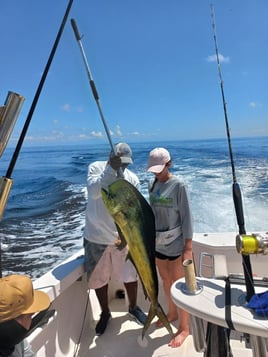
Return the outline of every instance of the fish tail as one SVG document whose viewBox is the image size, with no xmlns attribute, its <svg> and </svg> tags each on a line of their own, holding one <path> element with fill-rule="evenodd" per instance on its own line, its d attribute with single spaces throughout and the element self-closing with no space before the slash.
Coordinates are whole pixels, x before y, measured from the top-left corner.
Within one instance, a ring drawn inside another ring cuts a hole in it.
<svg viewBox="0 0 268 357">
<path fill-rule="evenodd" d="M 174 333 L 173 332 L 170 324 L 160 304 L 158 302 L 156 305 L 151 303 L 148 315 L 142 331 L 142 340 L 145 334 L 145 333 L 149 327 L 154 317 L 156 316 L 161 320 L 163 324 L 166 328 L 171 336 L 172 337 L 174 337 Z"/>
<path fill-rule="evenodd" d="M 152 303 L 150 306 L 150 307 L 148 315 L 142 331 L 142 340 L 144 337 L 145 333 L 149 327 L 151 323 L 151 322 L 156 314 L 156 310 L 153 305 Z"/>
<path fill-rule="evenodd" d="M 156 310 L 156 314 L 168 331 L 172 338 L 173 336 L 174 338 L 174 334 L 171 327 L 170 323 L 167 318 L 167 317 L 160 304 L 158 303 Z"/>
</svg>

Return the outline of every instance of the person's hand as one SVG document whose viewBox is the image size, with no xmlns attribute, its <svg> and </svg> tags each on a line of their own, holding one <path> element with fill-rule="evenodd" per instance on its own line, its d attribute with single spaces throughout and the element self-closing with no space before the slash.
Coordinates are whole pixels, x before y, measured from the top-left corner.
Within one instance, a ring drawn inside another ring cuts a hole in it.
<svg viewBox="0 0 268 357">
<path fill-rule="evenodd" d="M 110 166 L 116 171 L 120 171 L 119 170 L 122 164 L 120 156 L 116 155 L 113 153 L 110 154 L 109 162 Z"/>
<path fill-rule="evenodd" d="M 193 258 L 192 253 L 192 239 L 187 239 L 186 237 L 185 241 L 184 252 L 183 250 L 182 257 L 182 263 L 184 260 L 191 259 Z"/>
<path fill-rule="evenodd" d="M 185 248 L 182 254 L 182 263 L 184 260 L 188 260 L 188 259 L 192 260 L 193 258 L 192 253 L 192 249 L 186 248 Z"/>
</svg>

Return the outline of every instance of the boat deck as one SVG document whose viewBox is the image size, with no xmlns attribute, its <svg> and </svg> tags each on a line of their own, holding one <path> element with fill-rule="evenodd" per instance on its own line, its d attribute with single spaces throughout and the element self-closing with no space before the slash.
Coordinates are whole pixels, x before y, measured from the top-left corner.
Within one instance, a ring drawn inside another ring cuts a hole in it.
<svg viewBox="0 0 268 357">
<path fill-rule="evenodd" d="M 89 328 L 83 333 L 79 350 L 76 356 L 87 357 L 87 356 L 94 357 L 161 357 L 199 357 L 203 356 L 203 352 L 197 352 L 194 347 L 192 335 L 189 335 L 181 347 L 177 348 L 172 348 L 168 346 L 171 337 L 168 333 L 165 327 L 161 328 L 155 329 L 156 316 L 142 341 L 141 336 L 142 326 L 132 319 L 127 312 L 127 304 L 125 299 L 112 299 L 110 305 L 112 317 L 103 336 L 95 336 L 95 326 L 99 318 L 100 310 L 96 308 L 93 314 L 93 319 L 90 323 Z M 240 341 L 240 336 L 236 336 L 231 342 L 233 357 L 252 357 L 252 351 L 245 348 L 245 343 Z M 142 298 L 139 304 L 146 313 L 150 304 Z M 94 291 L 90 291 L 90 297 L 91 301 L 96 299 Z M 163 297 L 160 292 L 160 302 L 164 309 Z M 176 331 L 177 321 L 172 324 L 174 332 Z"/>
<path fill-rule="evenodd" d="M 172 348 L 167 345 L 171 338 L 165 327 L 156 329 L 154 323 L 157 318 L 154 319 L 150 327 L 147 331 L 143 340 L 141 339 L 142 328 L 127 312 L 127 305 L 125 299 L 113 299 L 110 305 L 112 317 L 103 336 L 95 336 L 95 325 L 99 318 L 100 311 L 96 310 L 93 313 L 94 321 L 91 322 L 87 337 L 84 333 L 82 344 L 84 351 L 80 350 L 78 355 L 84 357 L 88 356 L 93 357 L 130 357 L 134 356 L 171 357 L 175 356 L 188 357 L 202 356 L 202 353 L 197 353 L 194 349 L 192 341 L 192 336 L 189 336 L 181 348 Z M 149 305 L 146 301 L 140 301 L 139 304 L 145 312 L 148 311 Z M 174 333 L 176 330 L 176 321 L 173 326 Z M 95 294 L 92 291 L 90 295 Z"/>
</svg>

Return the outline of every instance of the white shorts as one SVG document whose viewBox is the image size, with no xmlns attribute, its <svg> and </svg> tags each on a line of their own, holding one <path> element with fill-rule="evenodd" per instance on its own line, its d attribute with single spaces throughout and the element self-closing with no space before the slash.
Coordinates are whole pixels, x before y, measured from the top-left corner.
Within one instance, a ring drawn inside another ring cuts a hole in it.
<svg viewBox="0 0 268 357">
<path fill-rule="evenodd" d="M 138 278 L 136 270 L 132 263 L 129 259 L 125 260 L 128 252 L 127 247 L 121 250 L 114 246 L 107 246 L 107 247 L 98 262 L 89 278 L 88 283 L 89 288 L 93 289 L 97 289 L 107 285 L 112 277 L 117 280 L 125 283 L 137 281 Z"/>
</svg>

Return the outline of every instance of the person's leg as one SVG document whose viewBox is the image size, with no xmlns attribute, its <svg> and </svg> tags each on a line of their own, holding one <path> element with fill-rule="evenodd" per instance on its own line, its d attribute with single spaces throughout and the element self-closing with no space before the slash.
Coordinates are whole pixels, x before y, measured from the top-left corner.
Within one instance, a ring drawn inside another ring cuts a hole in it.
<svg viewBox="0 0 268 357">
<path fill-rule="evenodd" d="M 114 248 L 111 254 L 112 259 L 113 273 L 115 279 L 119 281 L 123 282 L 126 290 L 130 307 L 133 308 L 136 306 L 137 300 L 137 291 L 138 287 L 137 280 L 137 273 L 135 268 L 129 259 L 125 260 L 128 252 L 127 247 L 122 250 Z"/>
<path fill-rule="evenodd" d="M 178 314 L 176 305 L 173 302 L 171 298 L 170 291 L 171 286 L 174 281 L 175 281 L 172 273 L 173 267 L 177 265 L 176 264 L 177 259 L 173 261 L 169 261 L 168 259 L 162 259 L 156 258 L 156 263 L 158 270 L 160 276 L 163 283 L 163 286 L 165 294 L 167 300 L 167 304 L 168 310 L 167 317 L 170 322 L 175 321 L 178 319 Z M 159 319 L 156 323 L 157 328 L 158 327 L 162 327 L 163 325 L 162 323 Z"/>
<path fill-rule="evenodd" d="M 189 314 L 185 311 L 181 309 L 177 309 L 179 310 L 179 319 L 178 330 L 174 338 L 170 341 L 169 346 L 173 347 L 177 347 L 181 346 L 184 341 L 189 334 Z M 170 261 L 170 272 L 172 276 L 173 282 L 179 279 L 184 276 L 184 271 L 183 269 L 181 257 L 173 261 Z M 175 303 L 174 306 L 176 306 Z"/>
<path fill-rule="evenodd" d="M 129 314 L 139 323 L 143 325 L 145 324 L 147 317 L 146 315 L 137 304 L 137 297 L 138 283 L 139 282 L 136 281 L 132 282 L 124 283 L 126 289 L 129 302 Z"/>
<path fill-rule="evenodd" d="M 95 292 L 99 302 L 102 311 L 101 314 L 100 319 L 97 324 L 95 328 L 96 335 L 100 336 L 104 333 L 107 327 L 109 319 L 111 318 L 111 314 L 109 309 L 108 300 L 108 284 L 106 284 L 106 285 L 100 288 L 95 289 Z"/>
<path fill-rule="evenodd" d="M 131 262 L 132 261 L 128 260 L 124 262 L 123 271 L 121 269 L 121 278 L 124 282 L 124 285 L 127 293 L 129 304 L 129 314 L 139 323 L 144 325 L 147 318 L 146 314 L 145 314 L 137 304 L 138 282 L 138 278 L 136 270 L 134 266 Z"/>
<path fill-rule="evenodd" d="M 124 283 L 124 285 L 126 289 L 127 294 L 129 302 L 129 307 L 132 309 L 136 307 L 137 303 L 137 297 L 138 283 L 137 281 L 133 281 L 133 282 Z"/>
<path fill-rule="evenodd" d="M 105 332 L 108 322 L 111 317 L 109 306 L 108 295 L 108 283 L 110 279 L 111 273 L 111 269 L 110 248 L 108 245 L 103 254 L 97 263 L 88 281 L 88 285 L 90 289 L 94 289 L 102 312 L 101 311 L 100 319 L 97 324 L 95 330 L 97 335 L 101 335 Z"/>
<path fill-rule="evenodd" d="M 100 288 L 95 289 L 95 292 L 99 303 L 102 311 L 109 312 L 108 295 L 108 284 L 106 284 L 106 285 Z"/>
<path fill-rule="evenodd" d="M 189 334 L 189 314 L 185 311 L 181 309 L 179 309 L 179 323 L 178 330 L 174 337 L 174 339 L 173 337 L 169 343 L 169 346 L 173 347 L 177 347 L 181 346 Z"/>
</svg>

